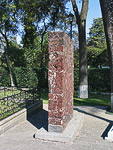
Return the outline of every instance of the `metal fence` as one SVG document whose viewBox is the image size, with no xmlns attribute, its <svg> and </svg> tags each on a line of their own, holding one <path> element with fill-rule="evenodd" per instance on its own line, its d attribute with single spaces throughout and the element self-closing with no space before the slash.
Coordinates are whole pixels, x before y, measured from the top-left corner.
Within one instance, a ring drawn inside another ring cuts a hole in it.
<svg viewBox="0 0 113 150">
<path fill-rule="evenodd" d="M 5 118 L 10 115 L 32 104 L 38 100 L 40 100 L 40 94 L 38 89 L 36 88 L 22 88 L 6 87 L 0 87 L 0 119 L 1 121 L 4 117 Z"/>
</svg>

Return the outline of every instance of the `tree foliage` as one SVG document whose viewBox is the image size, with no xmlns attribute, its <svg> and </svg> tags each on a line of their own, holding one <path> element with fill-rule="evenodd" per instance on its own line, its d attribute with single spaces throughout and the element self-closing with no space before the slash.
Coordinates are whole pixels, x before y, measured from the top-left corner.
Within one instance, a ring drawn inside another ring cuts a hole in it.
<svg viewBox="0 0 113 150">
<path fill-rule="evenodd" d="M 108 57 L 107 49 L 104 49 L 96 48 L 92 46 L 88 46 L 87 49 L 87 56 L 88 66 L 90 66 L 92 68 L 105 66 L 109 66 Z"/>
<path fill-rule="evenodd" d="M 106 41 L 104 29 L 103 22 L 102 18 L 96 18 L 98 19 L 94 19 L 93 22 L 92 26 L 89 31 L 89 37 L 87 43 L 87 51 L 88 65 L 91 67 L 105 66 L 109 66 L 108 57 L 108 55 Z"/>
<path fill-rule="evenodd" d="M 91 31 L 89 31 L 88 46 L 93 46 L 98 48 L 102 48 L 106 46 L 106 41 L 104 29 L 103 22 L 102 18 L 96 18 L 98 19 L 94 19 L 93 22 L 92 26 L 89 30 Z"/>
<path fill-rule="evenodd" d="M 41 1 L 42 0 L 36 1 L 38 0 L 33 0 L 32 2 L 29 0 L 20 0 L 21 22 L 22 20 L 24 30 L 23 35 L 22 41 L 24 53 L 26 61 L 27 66 L 36 66 L 36 61 L 39 60 L 40 58 L 40 67 L 42 68 L 44 64 L 45 60 L 44 60 L 47 55 L 48 55 L 47 50 L 47 45 L 45 42 L 45 39 L 47 31 L 49 31 L 55 28 L 60 19 L 62 19 L 64 15 L 65 6 L 66 0 L 57 0 L 59 1 L 51 0 L 52 1 L 47 0 Z M 40 45 L 39 43 L 38 39 L 39 40 L 40 37 Z M 36 46 L 37 46 L 38 43 L 39 44 L 37 48 Z M 38 42 L 37 45 L 36 43 L 37 42 Z M 39 55 L 39 56 L 36 55 L 40 54 Z M 40 57 L 38 58 L 36 57 Z M 37 60 L 35 59 L 37 58 Z M 45 44 L 45 47 L 44 45 Z M 40 53 L 41 52 L 43 53 Z M 48 58 L 47 59 L 48 61 Z M 37 64 L 38 66 L 38 63 Z"/>
<path fill-rule="evenodd" d="M 17 17 L 16 4 L 15 6 L 16 2 L 15 0 L 1 0 L 0 3 L 0 41 L 4 47 L 5 49 L 6 59 L 8 68 L 9 68 L 11 83 L 12 86 L 14 86 L 13 78 L 10 64 L 9 55 L 9 40 L 13 34 L 15 34 L 17 31 Z"/>
</svg>

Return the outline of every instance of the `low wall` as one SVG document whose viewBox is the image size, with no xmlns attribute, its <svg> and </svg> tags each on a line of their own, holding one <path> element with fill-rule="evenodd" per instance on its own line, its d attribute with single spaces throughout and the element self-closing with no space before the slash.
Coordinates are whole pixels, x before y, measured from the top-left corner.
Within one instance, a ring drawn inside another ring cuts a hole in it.
<svg viewBox="0 0 113 150">
<path fill-rule="evenodd" d="M 0 135 L 2 134 L 11 128 L 15 126 L 28 119 L 28 117 L 29 117 L 38 112 L 42 110 L 43 108 L 43 102 L 40 100 L 38 101 L 27 108 L 25 108 L 6 118 L 1 121 L 0 122 Z"/>
</svg>

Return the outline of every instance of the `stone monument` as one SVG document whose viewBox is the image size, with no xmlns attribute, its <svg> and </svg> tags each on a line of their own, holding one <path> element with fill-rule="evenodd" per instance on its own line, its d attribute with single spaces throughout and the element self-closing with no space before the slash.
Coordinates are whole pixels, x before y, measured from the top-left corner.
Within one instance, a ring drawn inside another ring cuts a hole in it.
<svg viewBox="0 0 113 150">
<path fill-rule="evenodd" d="M 70 120 L 72 119 L 73 115 L 73 102 L 74 82 L 74 58 L 73 60 L 74 46 L 73 42 L 71 39 L 65 32 L 50 32 L 49 35 L 49 55 L 48 72 L 48 76 L 49 92 L 49 96 L 48 115 L 48 131 L 51 132 L 55 132 L 62 133 Z"/>
</svg>

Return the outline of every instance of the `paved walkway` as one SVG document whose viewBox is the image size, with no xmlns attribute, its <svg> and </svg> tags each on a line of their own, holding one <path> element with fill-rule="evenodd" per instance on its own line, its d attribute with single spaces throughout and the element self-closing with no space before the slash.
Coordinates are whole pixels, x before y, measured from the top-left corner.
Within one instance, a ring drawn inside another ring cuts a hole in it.
<svg viewBox="0 0 113 150">
<path fill-rule="evenodd" d="M 74 110 L 80 113 L 84 113 L 84 121 L 82 129 L 79 132 L 79 133 L 72 144 L 59 143 L 53 142 L 41 141 L 33 138 L 33 135 L 36 133 L 37 129 L 41 128 L 41 121 L 40 124 L 37 124 L 37 120 L 38 122 L 40 118 L 42 122 L 45 120 L 47 121 L 47 105 L 44 105 L 45 111 L 43 111 L 37 115 L 36 115 L 30 119 L 11 129 L 5 133 L 0 136 L 0 150 L 113 150 L 113 143 L 112 143 L 108 141 L 104 140 L 102 136 L 104 136 L 106 128 L 112 123 L 113 119 L 113 115 L 106 114 L 104 109 L 103 108 L 89 107 L 81 107 L 81 106 L 73 108 L 76 109 Z"/>
</svg>

